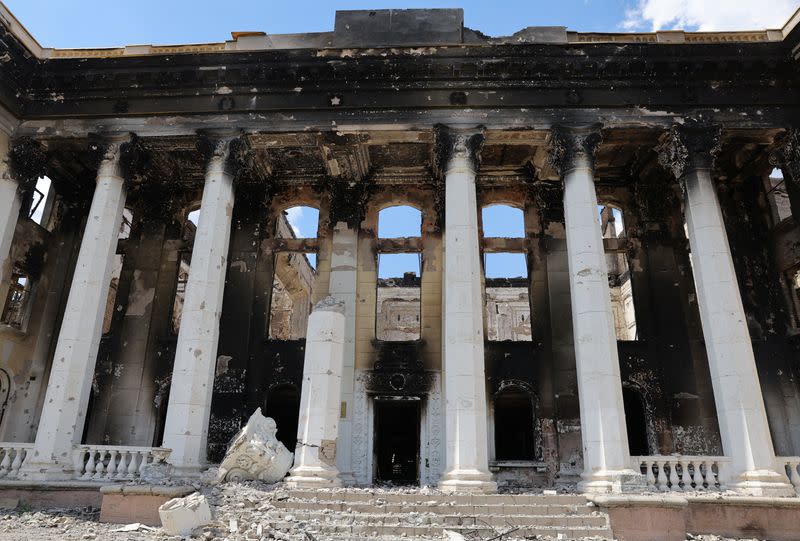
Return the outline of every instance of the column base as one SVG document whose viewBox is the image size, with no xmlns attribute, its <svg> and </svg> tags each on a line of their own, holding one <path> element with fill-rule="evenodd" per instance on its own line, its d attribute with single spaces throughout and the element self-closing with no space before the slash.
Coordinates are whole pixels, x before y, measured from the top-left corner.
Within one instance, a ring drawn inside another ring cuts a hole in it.
<svg viewBox="0 0 800 541">
<path fill-rule="evenodd" d="M 338 477 L 341 480 L 342 486 L 354 486 L 358 484 L 357 480 L 353 473 L 354 472 L 341 472 L 340 470 Z"/>
<path fill-rule="evenodd" d="M 744 472 L 738 476 L 725 483 L 725 488 L 732 490 L 744 495 L 751 496 L 776 497 L 797 497 L 795 489 L 786 476 L 771 470 L 753 470 Z"/>
<path fill-rule="evenodd" d="M 581 476 L 582 480 L 578 484 L 577 488 L 579 492 L 590 494 L 634 494 L 638 493 L 651 492 L 647 484 L 645 476 L 631 469 L 625 469 L 621 470 L 601 470 L 593 472 L 584 472 Z"/>
<path fill-rule="evenodd" d="M 452 470 L 444 474 L 439 484 L 439 489 L 445 492 L 493 493 L 497 491 L 497 484 L 493 481 L 491 473 L 482 471 L 475 469 L 469 470 Z"/>
<path fill-rule="evenodd" d="M 301 489 L 330 488 L 341 487 L 343 483 L 339 476 L 338 470 L 334 468 L 329 468 L 318 466 L 301 466 L 291 469 L 288 476 L 285 482 L 289 488 Z"/>
</svg>

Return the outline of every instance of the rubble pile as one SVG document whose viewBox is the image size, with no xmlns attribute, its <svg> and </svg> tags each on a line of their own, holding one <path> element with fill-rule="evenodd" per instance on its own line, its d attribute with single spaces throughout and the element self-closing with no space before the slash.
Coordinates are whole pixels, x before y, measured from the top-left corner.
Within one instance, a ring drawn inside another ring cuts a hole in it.
<svg viewBox="0 0 800 541">
<path fill-rule="evenodd" d="M 353 502 L 352 507 L 338 512 L 327 509 L 311 519 L 300 509 L 297 513 L 287 512 L 286 505 L 293 498 L 289 490 L 281 483 L 271 485 L 255 481 L 214 485 L 197 485 L 198 492 L 189 499 L 205 498 L 211 510 L 212 520 L 206 524 L 195 528 L 185 536 L 168 533 L 165 528 L 154 528 L 138 524 L 125 525 L 99 523 L 99 510 L 91 508 L 77 509 L 60 508 L 35 511 L 21 507 L 11 511 L 0 512 L 0 541 L 47 541 L 55 539 L 67 541 L 89 540 L 106 541 L 157 541 L 191 539 L 210 541 L 302 541 L 320 541 L 353 539 L 359 537 L 373 538 L 382 541 L 408 539 L 457 539 L 462 535 L 470 541 L 487 541 L 495 536 L 482 532 L 478 535 L 470 535 L 469 529 L 461 529 L 458 535 L 445 528 L 443 535 L 434 537 L 422 535 L 377 536 L 377 532 L 356 535 L 344 533 L 353 522 L 350 512 L 359 506 Z M 398 524 L 432 525 L 442 522 L 442 515 L 432 512 L 397 512 L 390 504 L 395 495 L 429 495 L 433 498 L 440 494 L 437 490 L 429 489 L 392 488 L 388 489 L 377 488 L 357 489 L 319 489 L 317 502 L 331 501 L 344 495 L 369 496 L 373 502 L 375 516 L 396 514 Z M 722 537 L 710 535 L 688 536 L 692 541 L 730 541 Z M 524 538 L 546 541 L 571 541 L 571 538 L 552 536 L 533 536 Z M 520 538 L 511 531 L 500 537 L 503 541 L 513 541 Z M 330 533 L 332 525 L 341 527 L 343 533 Z M 499 536 L 508 530 L 500 527 L 495 530 Z M 588 540 L 597 538 L 586 537 L 578 539 Z"/>
</svg>

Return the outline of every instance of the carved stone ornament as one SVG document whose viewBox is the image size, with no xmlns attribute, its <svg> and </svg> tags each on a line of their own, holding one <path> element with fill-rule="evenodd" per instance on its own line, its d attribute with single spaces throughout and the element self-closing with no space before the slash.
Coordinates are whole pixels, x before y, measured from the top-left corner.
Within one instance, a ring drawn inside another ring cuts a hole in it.
<svg viewBox="0 0 800 541">
<path fill-rule="evenodd" d="M 113 162 L 118 161 L 121 156 L 122 145 L 130 141 L 121 139 L 115 140 L 95 136 L 91 138 L 88 145 L 88 149 L 91 165 L 94 170 L 98 170 L 102 162 L 106 161 Z M 125 178 L 126 182 L 130 179 Z"/>
<path fill-rule="evenodd" d="M 14 139 L 10 147 L 7 161 L 10 175 L 17 180 L 20 196 L 23 200 L 29 197 L 36 185 L 37 180 L 47 174 L 48 164 L 48 154 L 42 143 L 29 137 L 20 137 Z"/>
<path fill-rule="evenodd" d="M 481 152 L 485 139 L 483 126 L 473 130 L 467 131 L 456 130 L 443 125 L 436 125 L 434 129 L 434 145 L 433 166 L 434 198 L 433 206 L 436 213 L 434 224 L 438 232 L 443 229 L 445 221 L 445 175 L 451 161 L 459 158 L 467 160 L 470 166 L 477 171 L 480 165 L 481 157 Z"/>
<path fill-rule="evenodd" d="M 226 168 L 234 177 L 235 183 L 245 180 L 250 181 L 255 168 L 255 160 L 254 153 L 243 135 L 232 137 L 217 137 L 201 131 L 198 136 L 196 143 L 196 148 L 206 161 L 206 167 L 211 160 L 222 160 Z"/>
<path fill-rule="evenodd" d="M 550 166 L 562 177 L 573 167 L 577 158 L 586 158 L 593 164 L 594 156 L 599 145 L 602 141 L 601 125 L 594 125 L 587 128 L 572 128 L 560 126 L 553 126 L 547 139 L 548 147 L 547 159 Z"/>
<path fill-rule="evenodd" d="M 451 161 L 455 159 L 467 159 L 473 169 L 477 170 L 480 164 L 480 155 L 485 139 L 483 127 L 467 131 L 456 130 L 442 125 L 437 125 L 434 129 L 435 144 L 434 149 L 434 171 L 437 177 L 443 178 Z"/>
<path fill-rule="evenodd" d="M 273 484 L 283 479 L 292 465 L 294 456 L 276 437 L 277 426 L 274 420 L 263 416 L 259 407 L 252 415 L 246 424 L 235 437 L 219 467 L 217 478 L 217 482 L 230 481 L 258 480 Z"/>
<path fill-rule="evenodd" d="M 709 169 L 713 167 L 715 159 L 721 148 L 721 130 L 720 126 L 694 121 L 688 121 L 682 124 L 673 125 L 656 148 L 659 164 L 673 174 L 676 179 L 682 178 L 691 168 L 698 169 Z"/>
<path fill-rule="evenodd" d="M 370 200 L 377 188 L 371 174 L 360 180 L 353 180 L 342 177 L 329 178 L 326 184 L 329 193 L 330 201 L 328 225 L 332 229 L 338 222 L 346 222 L 351 229 L 357 229 L 365 218 L 366 212 Z"/>
<path fill-rule="evenodd" d="M 788 128 L 785 132 L 778 136 L 769 154 L 769 163 L 774 167 L 781 168 L 785 175 L 788 171 L 788 176 L 795 182 L 800 182 L 800 130 L 793 128 Z"/>
</svg>

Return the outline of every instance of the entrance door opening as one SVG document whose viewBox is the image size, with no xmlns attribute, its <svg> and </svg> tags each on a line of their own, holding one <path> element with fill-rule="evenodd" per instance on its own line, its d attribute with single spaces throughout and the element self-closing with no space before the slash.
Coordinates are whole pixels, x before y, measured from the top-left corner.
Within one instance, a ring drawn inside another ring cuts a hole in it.
<svg viewBox="0 0 800 541">
<path fill-rule="evenodd" d="M 396 485 L 419 484 L 420 423 L 420 400 L 375 399 L 375 448 L 376 481 Z"/>
<path fill-rule="evenodd" d="M 265 416 L 272 418 L 276 422 L 277 429 L 276 438 L 283 443 L 290 452 L 294 452 L 296 447 L 300 404 L 300 395 L 296 387 L 290 384 L 282 384 L 269 390 L 265 410 Z"/>
</svg>

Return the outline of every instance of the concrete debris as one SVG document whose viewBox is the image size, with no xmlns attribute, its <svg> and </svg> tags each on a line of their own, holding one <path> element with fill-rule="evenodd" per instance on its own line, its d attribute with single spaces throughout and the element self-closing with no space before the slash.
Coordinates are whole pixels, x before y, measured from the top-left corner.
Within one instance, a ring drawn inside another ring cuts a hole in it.
<svg viewBox="0 0 800 541">
<path fill-rule="evenodd" d="M 374 541 L 405 538 L 409 541 L 486 541 L 500 534 L 502 541 L 518 541 L 525 538 L 540 541 L 558 541 L 558 534 L 525 536 L 521 531 L 509 532 L 506 526 L 495 527 L 496 533 L 476 533 L 474 527 L 434 525 L 444 515 L 428 508 L 427 499 L 417 503 L 413 526 L 408 520 L 412 496 L 421 494 L 424 489 L 406 487 L 387 489 L 378 488 L 317 490 L 302 499 L 286 490 L 283 484 L 270 485 L 255 481 L 201 486 L 200 492 L 213 512 L 213 518 L 206 524 L 196 527 L 190 532 L 191 538 L 207 541 L 322 541 L 336 537 L 332 532 L 352 532 L 347 538 Z M 123 530 L 133 525 L 99 523 L 99 510 L 91 508 L 77 509 L 54 508 L 33 512 L 23 506 L 14 511 L 0 513 L 0 540 L 27 541 L 75 541 L 86 539 L 101 541 L 179 541 L 179 537 L 163 528 L 140 527 L 136 530 Z M 314 506 L 323 509 L 325 502 L 345 500 L 352 510 L 307 511 Z M 379 498 L 386 500 L 387 504 L 359 514 L 355 511 L 367 497 L 373 501 Z M 733 541 L 727 538 L 710 535 L 688 535 L 687 539 L 693 541 Z M 561 541 L 599 541 L 599 538 L 561 535 Z M 438 491 L 429 488 L 425 491 L 433 497 L 441 495 Z M 388 535 L 387 528 L 394 529 L 395 535 Z M 407 502 L 399 505 L 398 498 Z M 413 527 L 413 534 L 405 533 Z M 463 514 L 462 519 L 471 518 Z"/>
<path fill-rule="evenodd" d="M 263 416 L 260 408 L 257 408 L 248 421 L 233 440 L 219 468 L 217 476 L 217 481 L 235 481 L 258 480 L 271 483 L 281 480 L 287 473 L 292 465 L 294 456 L 276 437 L 277 428 L 274 420 Z"/>
<path fill-rule="evenodd" d="M 171 534 L 189 536 L 195 528 L 209 523 L 212 519 L 211 511 L 205 496 L 198 492 L 182 498 L 175 498 L 168 501 L 159 507 L 159 513 L 164 531 Z"/>
<path fill-rule="evenodd" d="M 139 523 L 131 523 L 115 529 L 109 531 L 114 532 L 124 532 L 147 531 L 151 531 L 156 530 L 156 528 Z"/>
</svg>

